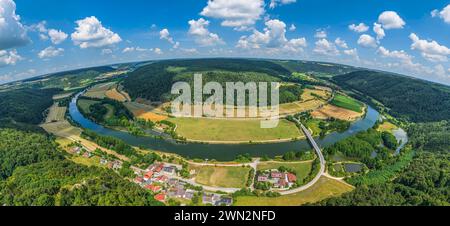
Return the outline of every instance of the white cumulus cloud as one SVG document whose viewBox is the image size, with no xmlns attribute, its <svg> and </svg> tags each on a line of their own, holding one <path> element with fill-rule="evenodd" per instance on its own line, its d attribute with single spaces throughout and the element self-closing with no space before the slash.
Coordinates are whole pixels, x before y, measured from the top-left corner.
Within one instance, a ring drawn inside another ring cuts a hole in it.
<svg viewBox="0 0 450 226">
<path fill-rule="evenodd" d="M 99 48 L 113 45 L 122 41 L 121 37 L 117 34 L 113 32 L 109 29 L 105 28 L 102 24 L 95 16 L 91 16 L 81 20 L 76 21 L 77 26 L 75 32 L 70 35 L 75 45 L 77 45 L 82 49 L 94 47 L 95 48 Z"/>
<path fill-rule="evenodd" d="M 48 32 L 48 34 L 53 44 L 57 45 L 63 42 L 67 39 L 68 35 L 60 30 L 50 29 Z"/>
<path fill-rule="evenodd" d="M 295 0 L 271 0 L 269 7 L 272 9 L 278 6 L 279 5 L 284 5 L 294 3 L 297 1 Z"/>
<path fill-rule="evenodd" d="M 348 46 L 345 40 L 342 40 L 339 36 L 335 41 L 335 43 L 338 47 L 346 49 L 348 48 Z"/>
<path fill-rule="evenodd" d="M 432 17 L 438 17 L 444 20 L 444 22 L 449 23 L 450 25 L 450 4 L 445 7 L 445 8 L 440 11 L 436 9 L 431 12 Z"/>
<path fill-rule="evenodd" d="M 52 46 L 48 47 L 38 53 L 38 57 L 42 59 L 45 58 L 50 58 L 54 57 L 59 56 L 64 52 L 64 49 L 62 48 L 56 48 Z"/>
<path fill-rule="evenodd" d="M 307 45 L 306 39 L 304 37 L 293 39 L 288 40 L 286 37 L 286 24 L 282 21 L 275 19 L 266 21 L 265 25 L 264 32 L 254 30 L 253 34 L 249 36 L 242 36 L 238 42 L 237 48 L 248 49 L 267 49 L 273 52 L 285 51 L 292 52 L 301 52 Z"/>
<path fill-rule="evenodd" d="M 28 38 L 27 33 L 25 28 L 22 24 L 20 20 L 20 16 L 16 14 L 16 5 L 14 1 L 10 0 L 0 0 L 0 50 L 3 50 L 11 48 L 23 46 L 29 43 L 30 39 Z"/>
<path fill-rule="evenodd" d="M 434 62 L 444 62 L 448 60 L 447 56 L 450 55 L 450 50 L 448 47 L 444 46 L 433 40 L 431 41 L 420 39 L 421 38 L 414 33 L 413 33 L 409 36 L 412 42 L 411 49 L 420 51 L 422 56 L 423 57 L 428 60 Z"/>
<path fill-rule="evenodd" d="M 382 13 L 381 13 L 378 19 L 378 23 L 380 23 L 384 29 L 388 30 L 391 29 L 399 29 L 403 28 L 406 24 L 404 20 L 394 11 L 386 11 Z"/>
<path fill-rule="evenodd" d="M 19 61 L 23 59 L 17 52 L 15 49 L 14 50 L 8 51 L 4 50 L 0 50 L 0 67 L 6 66 L 9 65 L 14 65 Z"/>
<path fill-rule="evenodd" d="M 368 48 L 375 48 L 377 47 L 377 43 L 375 39 L 371 36 L 366 34 L 364 34 L 360 36 L 357 43 L 361 46 Z"/>
<path fill-rule="evenodd" d="M 191 35 L 195 37 L 195 40 L 199 45 L 204 46 L 212 46 L 220 44 L 224 44 L 223 40 L 216 34 L 215 33 L 211 33 L 208 29 L 210 22 L 202 18 L 201 18 L 197 20 L 191 20 L 188 22 L 190 26 L 189 33 Z"/>
<path fill-rule="evenodd" d="M 373 30 L 377 35 L 377 39 L 378 41 L 383 39 L 386 35 L 384 29 L 383 29 L 381 24 L 375 23 L 374 24 Z"/>
<path fill-rule="evenodd" d="M 261 17 L 265 13 L 264 6 L 264 0 L 208 0 L 207 6 L 204 8 L 200 14 L 203 16 L 214 18 L 222 20 L 222 26 L 229 27 L 233 27 L 239 29 L 246 29 L 254 25 Z"/>
<path fill-rule="evenodd" d="M 369 27 L 363 23 L 361 23 L 357 25 L 355 24 L 353 24 L 349 25 L 349 29 L 352 31 L 359 33 L 363 33 L 369 30 Z"/>
<path fill-rule="evenodd" d="M 315 47 L 313 51 L 313 52 L 322 55 L 331 56 L 335 56 L 340 54 L 339 50 L 336 47 L 332 42 L 330 42 L 326 39 L 320 39 L 315 43 Z"/>
</svg>

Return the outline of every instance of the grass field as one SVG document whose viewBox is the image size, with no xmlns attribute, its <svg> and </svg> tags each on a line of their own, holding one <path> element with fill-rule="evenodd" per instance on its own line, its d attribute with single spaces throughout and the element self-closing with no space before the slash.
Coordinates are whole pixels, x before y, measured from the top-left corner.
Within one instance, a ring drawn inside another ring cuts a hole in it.
<svg viewBox="0 0 450 226">
<path fill-rule="evenodd" d="M 195 118 L 170 118 L 169 120 L 177 125 L 177 134 L 190 140 L 203 141 L 242 142 L 255 141 L 253 142 L 264 141 L 272 141 L 296 138 L 304 136 L 299 131 L 295 124 L 285 120 L 280 120 L 278 127 L 271 129 L 262 129 L 261 127 L 260 120 L 222 120 Z"/>
<path fill-rule="evenodd" d="M 397 127 L 397 126 L 389 122 L 386 121 L 378 127 L 378 131 L 383 132 L 391 132 L 399 127 Z"/>
<path fill-rule="evenodd" d="M 290 163 L 285 163 L 263 162 L 258 165 L 258 170 L 264 170 L 277 169 L 282 166 L 284 166 L 295 171 L 296 174 L 298 179 L 301 180 L 305 179 L 309 174 L 312 168 L 312 162 L 308 162 Z"/>
<path fill-rule="evenodd" d="M 237 188 L 245 188 L 246 184 L 250 170 L 250 168 L 246 167 L 221 167 L 205 166 L 203 167 L 192 167 L 197 170 L 196 182 L 204 185 L 216 187 Z"/>
<path fill-rule="evenodd" d="M 301 101 L 291 103 L 281 104 L 280 107 L 280 114 L 284 115 L 286 114 L 290 114 L 308 111 L 310 110 L 314 110 L 325 104 L 327 99 L 331 98 L 331 93 L 325 90 L 321 90 L 305 89 L 301 97 Z M 315 96 L 318 96 L 322 98 L 318 98 Z"/>
<path fill-rule="evenodd" d="M 309 203 L 313 203 L 321 201 L 328 198 L 339 196 L 343 194 L 351 191 L 353 187 L 338 181 L 326 177 L 322 177 L 318 182 L 309 189 L 305 190 L 305 191 L 290 195 L 273 198 L 265 197 L 247 197 L 249 196 L 238 197 L 235 201 L 235 206 L 298 206 L 303 205 Z"/>
<path fill-rule="evenodd" d="M 77 103 L 79 108 L 83 111 L 87 113 L 90 113 L 90 109 L 89 109 L 91 105 L 98 103 L 100 102 L 98 101 L 89 100 L 83 99 L 79 99 Z"/>
<path fill-rule="evenodd" d="M 346 109 L 360 113 L 362 113 L 364 105 L 361 103 L 352 98 L 339 94 L 337 94 L 331 103 L 332 105 Z"/>
</svg>

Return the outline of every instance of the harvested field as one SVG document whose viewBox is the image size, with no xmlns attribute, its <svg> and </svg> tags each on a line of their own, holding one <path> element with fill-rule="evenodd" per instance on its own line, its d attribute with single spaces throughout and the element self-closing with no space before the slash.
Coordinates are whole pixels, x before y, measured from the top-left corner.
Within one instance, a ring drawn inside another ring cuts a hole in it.
<svg viewBox="0 0 450 226">
<path fill-rule="evenodd" d="M 106 94 L 106 92 L 112 88 L 114 85 L 115 87 L 115 83 L 111 82 L 107 83 L 105 83 L 99 84 L 93 87 L 86 92 L 83 96 L 94 98 L 103 99 L 107 97 Z"/>
<path fill-rule="evenodd" d="M 311 114 L 314 118 L 323 119 L 335 118 L 341 120 L 352 121 L 356 120 L 364 115 L 364 112 L 359 113 L 357 112 L 338 107 L 331 105 L 326 105 L 324 107 L 313 112 Z"/>
<path fill-rule="evenodd" d="M 106 90 L 105 96 L 109 98 L 120 102 L 124 102 L 127 101 L 127 98 L 122 95 L 122 93 L 118 92 L 119 91 L 115 88 L 114 88 L 112 89 L 111 89 L 107 91 Z"/>
<path fill-rule="evenodd" d="M 45 122 L 48 123 L 60 121 L 64 120 L 66 111 L 68 109 L 65 107 L 59 107 L 57 103 L 55 103 L 50 109 Z"/>
<path fill-rule="evenodd" d="M 331 93 L 325 90 L 319 90 L 305 89 L 305 90 L 301 97 L 302 101 L 284 104 L 280 104 L 280 114 L 283 115 L 291 114 L 308 111 L 317 109 L 324 105 L 329 98 L 331 98 Z"/>
</svg>

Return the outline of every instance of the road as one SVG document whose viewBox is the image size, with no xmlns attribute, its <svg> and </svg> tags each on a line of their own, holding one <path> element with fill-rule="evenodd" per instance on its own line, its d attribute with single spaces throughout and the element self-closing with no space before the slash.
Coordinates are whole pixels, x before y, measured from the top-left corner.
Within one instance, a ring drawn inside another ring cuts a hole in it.
<svg viewBox="0 0 450 226">
<path fill-rule="evenodd" d="M 280 192 L 281 195 L 288 195 L 300 192 L 306 190 L 310 188 L 319 181 L 321 177 L 325 174 L 326 164 L 326 162 L 322 152 L 320 148 L 316 142 L 311 134 L 311 133 L 299 120 L 295 119 L 296 122 L 298 123 L 308 139 L 311 145 L 314 149 L 320 161 L 320 168 L 319 172 L 313 180 L 307 184 L 301 187 L 294 189 Z"/>
</svg>

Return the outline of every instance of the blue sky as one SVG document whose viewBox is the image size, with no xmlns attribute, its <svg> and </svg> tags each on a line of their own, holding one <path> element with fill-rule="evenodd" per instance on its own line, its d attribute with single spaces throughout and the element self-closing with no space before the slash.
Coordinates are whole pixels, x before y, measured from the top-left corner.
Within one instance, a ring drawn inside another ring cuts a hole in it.
<svg viewBox="0 0 450 226">
<path fill-rule="evenodd" d="M 450 38 L 450 1 L 438 0 L 429 1 L 417 0 L 348 0 L 344 1 L 332 0 L 181 0 L 150 1 L 144 0 L 89 0 L 66 1 L 44 0 L 0 0 L 0 84 L 43 74 L 71 69 L 122 62 L 158 59 L 197 57 L 253 57 L 328 61 L 401 73 L 450 85 Z"/>
</svg>

